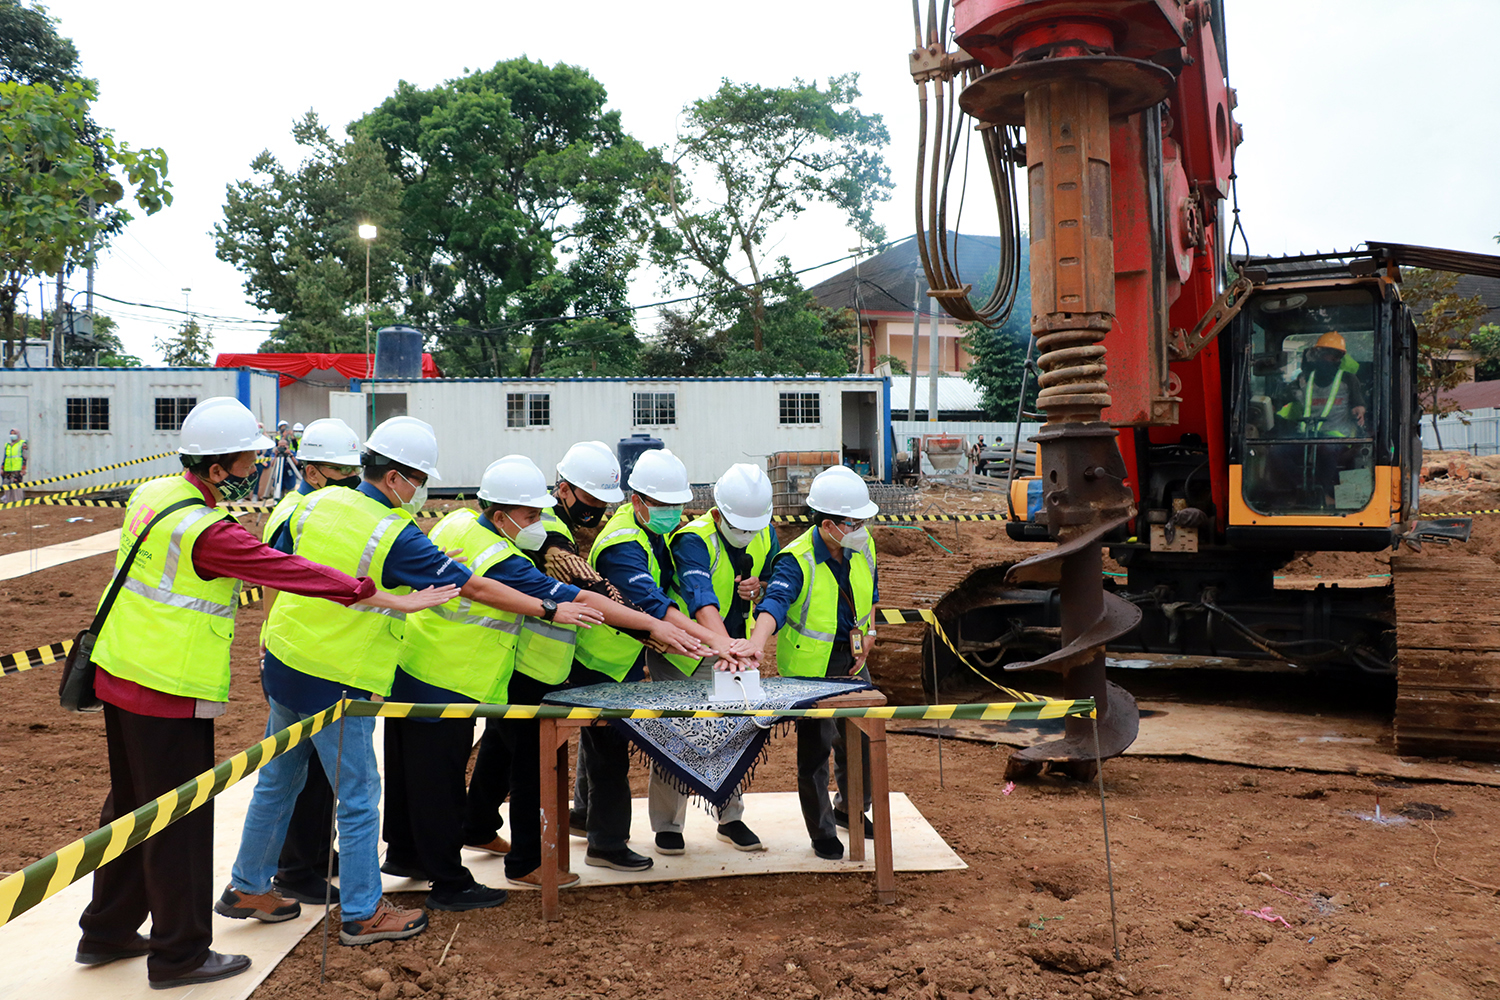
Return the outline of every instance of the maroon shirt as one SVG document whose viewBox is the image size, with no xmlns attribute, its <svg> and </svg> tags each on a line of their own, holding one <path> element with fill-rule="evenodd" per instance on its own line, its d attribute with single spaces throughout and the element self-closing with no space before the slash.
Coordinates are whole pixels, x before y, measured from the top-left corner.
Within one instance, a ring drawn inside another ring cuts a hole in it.
<svg viewBox="0 0 1500 1000">
<path fill-rule="evenodd" d="M 346 607 L 369 597 L 377 590 L 372 578 L 356 578 L 296 555 L 281 552 L 257 539 L 235 520 L 223 519 L 203 530 L 192 548 L 193 570 L 206 580 L 232 576 L 246 583 L 329 600 Z M 101 700 L 135 714 L 169 718 L 194 718 L 199 700 L 155 690 L 112 675 L 101 667 L 96 671 L 95 692 Z M 186 470 L 182 476 L 199 489 L 209 507 L 218 506 L 206 483 Z"/>
</svg>

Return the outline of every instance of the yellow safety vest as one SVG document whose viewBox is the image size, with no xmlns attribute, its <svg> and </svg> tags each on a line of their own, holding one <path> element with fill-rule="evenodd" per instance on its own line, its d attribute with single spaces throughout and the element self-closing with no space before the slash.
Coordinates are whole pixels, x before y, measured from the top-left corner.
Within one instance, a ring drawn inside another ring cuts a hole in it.
<svg viewBox="0 0 1500 1000">
<path fill-rule="evenodd" d="M 505 704 L 508 684 L 515 662 L 520 615 L 473 602 L 471 598 L 461 597 L 410 617 L 400 664 L 408 674 L 426 683 L 455 692 L 483 703 Z M 473 574 L 482 576 L 495 565 L 509 558 L 525 558 L 521 550 L 511 541 L 484 526 L 475 510 L 459 509 L 441 519 L 428 537 L 444 551 L 462 547 Z"/>
<path fill-rule="evenodd" d="M 276 505 L 266 523 L 262 533 L 262 540 L 269 545 L 272 541 L 278 529 L 300 508 L 302 504 L 311 494 L 303 494 L 295 490 L 282 498 Z"/>
<path fill-rule="evenodd" d="M 516 651 L 516 671 L 549 685 L 557 685 L 565 681 L 571 669 L 578 633 L 576 626 L 558 624 L 532 616 L 521 616 L 521 630 Z M 550 509 L 544 509 L 540 518 L 548 532 L 561 534 L 576 546 L 576 541 L 569 526 Z"/>
<path fill-rule="evenodd" d="M 709 553 L 711 582 L 721 616 L 726 618 L 735 595 L 735 569 L 727 544 L 718 530 L 710 511 L 684 525 L 672 534 L 672 540 L 685 533 L 696 535 L 702 539 Z M 757 533 L 745 550 L 751 559 L 750 576 L 760 576 L 770 552 L 772 527 L 768 526 Z M 666 659 L 685 672 L 692 672 L 700 658 L 667 653 Z M 675 604 L 687 617 L 692 617 L 685 596 L 675 592 L 671 595 Z M 750 637 L 753 618 L 751 613 L 743 623 L 744 638 Z"/>
<path fill-rule="evenodd" d="M 825 677 L 838 629 L 838 602 L 843 599 L 833 572 L 824 564 L 816 562 L 813 541 L 818 528 L 812 527 L 777 556 L 796 559 L 801 566 L 803 579 L 800 592 L 789 608 L 784 626 L 777 636 L 777 668 L 780 675 L 800 677 Z M 868 630 L 872 614 L 876 557 L 872 538 L 860 552 L 846 551 L 857 629 Z"/>
<path fill-rule="evenodd" d="M 227 701 L 230 681 L 230 656 L 239 581 L 232 578 L 203 579 L 194 571 L 192 547 L 205 529 L 229 517 L 226 511 L 203 504 L 172 512 L 151 528 L 105 621 L 91 659 L 110 674 L 165 693 L 209 701 Z M 184 499 L 203 501 L 202 491 L 182 475 L 148 482 L 135 490 L 129 501 L 116 559 L 116 574 L 139 534 L 158 512 Z"/>
<path fill-rule="evenodd" d="M 23 466 L 23 450 L 27 443 L 25 439 L 20 439 L 15 442 L 6 442 L 4 454 L 3 471 L 8 472 L 16 472 L 21 470 Z"/>
<path fill-rule="evenodd" d="M 270 614 L 266 648 L 286 665 L 305 674 L 383 695 L 389 695 L 402 643 L 406 615 L 396 611 L 365 606 L 344 606 L 323 599 L 282 592 Z M 401 508 L 391 508 L 356 489 L 322 489 L 306 497 L 297 516 L 289 521 L 294 553 L 352 576 L 373 578 L 378 585 L 382 580 L 384 563 L 400 533 L 413 517 Z M 407 586 L 393 592 L 410 593 Z"/>
<path fill-rule="evenodd" d="M 607 625 L 599 624 L 578 633 L 576 657 L 583 665 L 621 682 L 640 656 L 643 646 L 641 642 Z M 599 554 L 614 546 L 621 544 L 635 544 L 644 549 L 653 581 L 660 588 L 662 580 L 661 568 L 650 545 L 646 530 L 636 523 L 633 505 L 627 502 L 621 505 L 601 529 L 590 553 L 589 564 L 597 568 Z"/>
</svg>

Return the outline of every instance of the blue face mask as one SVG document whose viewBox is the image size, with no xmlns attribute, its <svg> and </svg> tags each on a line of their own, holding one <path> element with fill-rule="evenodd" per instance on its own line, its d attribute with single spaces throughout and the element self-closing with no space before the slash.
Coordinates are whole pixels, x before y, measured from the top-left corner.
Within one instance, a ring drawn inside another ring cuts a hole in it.
<svg viewBox="0 0 1500 1000">
<path fill-rule="evenodd" d="M 683 506 L 679 505 L 653 507 L 649 508 L 649 518 L 646 526 L 649 531 L 659 535 L 665 535 L 678 527 L 681 520 Z"/>
</svg>

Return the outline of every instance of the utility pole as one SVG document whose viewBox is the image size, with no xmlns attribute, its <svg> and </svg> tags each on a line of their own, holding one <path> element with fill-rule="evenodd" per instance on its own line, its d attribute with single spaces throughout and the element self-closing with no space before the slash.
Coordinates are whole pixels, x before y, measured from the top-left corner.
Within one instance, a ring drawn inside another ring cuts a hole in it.
<svg viewBox="0 0 1500 1000">
<path fill-rule="evenodd" d="M 364 318 L 365 322 L 365 351 L 367 358 L 367 378 L 373 377 L 373 358 L 370 353 L 370 320 L 369 316 L 370 304 L 370 257 L 371 245 L 378 233 L 377 227 L 371 224 L 361 224 L 358 228 L 358 234 L 366 243 L 366 270 Z"/>
<path fill-rule="evenodd" d="M 861 238 L 860 245 L 855 248 L 849 248 L 849 252 L 855 255 L 854 274 L 854 292 L 856 319 L 857 374 L 865 374 L 863 348 L 863 325 L 864 319 L 861 304 L 860 264 L 863 253 L 863 244 Z"/>
<path fill-rule="evenodd" d="M 929 351 L 929 397 L 928 420 L 930 424 L 938 419 L 938 382 L 941 364 L 938 330 L 939 320 L 936 302 L 930 302 Z"/>
<path fill-rule="evenodd" d="M 54 319 L 54 330 L 52 336 L 51 367 L 62 368 L 63 324 L 64 292 L 64 278 L 65 268 L 60 268 L 57 276 L 56 287 L 56 303 Z"/>
<path fill-rule="evenodd" d="M 911 362 L 909 370 L 909 393 L 908 421 L 915 421 L 916 407 L 916 384 L 920 325 L 921 283 L 924 276 L 923 270 L 919 265 L 914 273 L 913 322 L 913 330 L 911 340 Z"/>
</svg>

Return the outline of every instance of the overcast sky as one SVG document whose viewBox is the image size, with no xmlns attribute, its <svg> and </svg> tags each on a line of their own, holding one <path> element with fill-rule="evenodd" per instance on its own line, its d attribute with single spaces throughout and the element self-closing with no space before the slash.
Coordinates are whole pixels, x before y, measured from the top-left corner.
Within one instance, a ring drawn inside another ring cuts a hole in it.
<svg viewBox="0 0 1500 1000">
<path fill-rule="evenodd" d="M 241 275 L 215 257 L 211 228 L 221 217 L 225 186 L 249 175 L 249 162 L 263 149 L 291 158 L 290 124 L 311 108 L 336 130 L 378 104 L 403 79 L 423 88 L 517 55 L 584 66 L 604 85 L 626 128 L 647 144 L 670 144 L 681 106 L 716 89 L 721 78 L 772 85 L 858 71 L 865 110 L 883 114 L 893 139 L 887 156 L 897 187 L 877 215 L 892 237 L 912 232 L 915 91 L 906 68 L 913 30 L 906 4 L 771 0 L 736 7 L 685 1 L 530 3 L 496 0 L 415 3 L 264 0 L 255 4 L 54 0 L 48 6 L 102 90 L 94 117 L 132 145 L 165 147 L 176 201 L 168 210 L 133 223 L 102 260 L 95 289 L 116 299 L 181 309 L 189 287 L 191 310 L 209 317 L 218 350 L 253 351 L 267 329 L 243 292 Z M 1495 0 L 1227 0 L 1228 70 L 1246 139 L 1237 160 L 1242 216 L 1253 254 L 1346 248 L 1370 238 L 1500 254 L 1500 87 L 1496 84 L 1493 45 L 1500 32 L 1500 3 Z M 802 268 L 843 256 L 856 240 L 831 214 L 810 213 L 778 235 L 778 250 Z M 127 349 L 152 362 L 160 359 L 151 342 L 181 322 L 180 315 L 101 301 L 96 306 L 118 319 Z M 977 200 L 986 188 L 974 178 L 964 229 L 994 233 Z M 657 298 L 655 283 L 642 279 L 632 291 L 637 302 Z M 34 315 L 40 290 L 32 283 L 27 298 Z M 806 276 L 808 285 L 837 271 L 831 268 Z M 79 274 L 67 292 L 84 288 Z"/>
</svg>

